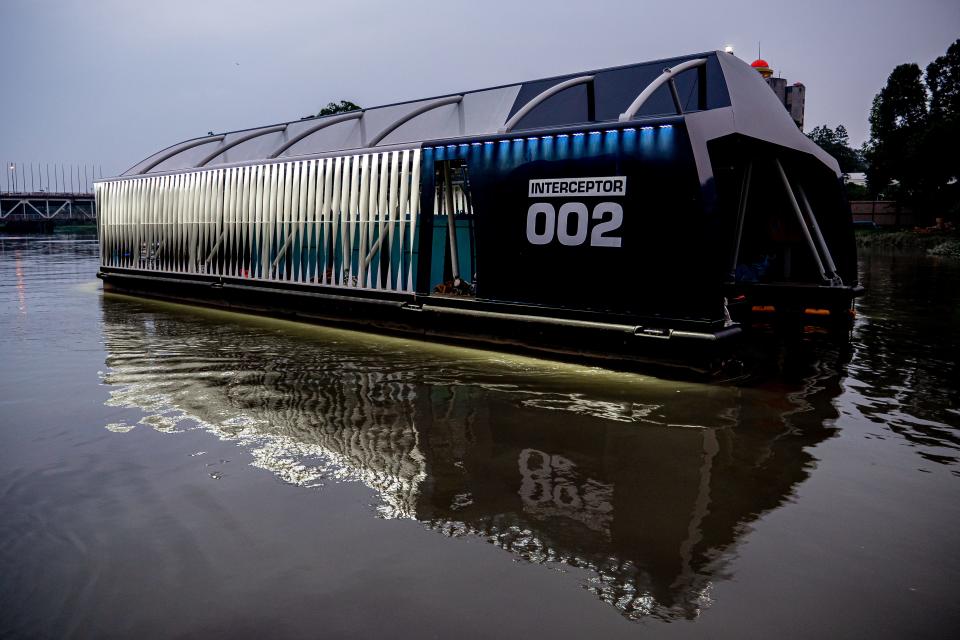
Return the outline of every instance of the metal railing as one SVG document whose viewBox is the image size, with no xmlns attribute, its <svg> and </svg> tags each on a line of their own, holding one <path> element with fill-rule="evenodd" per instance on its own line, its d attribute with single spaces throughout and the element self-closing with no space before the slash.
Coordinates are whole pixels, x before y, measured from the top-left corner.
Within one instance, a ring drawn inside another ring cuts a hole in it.
<svg viewBox="0 0 960 640">
<path fill-rule="evenodd" d="M 0 178 L 0 194 L 30 197 L 62 197 L 93 193 L 93 182 L 102 176 L 102 167 L 90 164 L 41 163 L 37 162 L 28 163 L 8 161 L 3 163 L 3 174 Z"/>
</svg>

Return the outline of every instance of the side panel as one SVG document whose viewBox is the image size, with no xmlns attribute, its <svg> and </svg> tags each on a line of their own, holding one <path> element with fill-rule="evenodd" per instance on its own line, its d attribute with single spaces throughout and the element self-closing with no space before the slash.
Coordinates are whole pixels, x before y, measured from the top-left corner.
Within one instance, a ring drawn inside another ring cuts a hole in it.
<svg viewBox="0 0 960 640">
<path fill-rule="evenodd" d="M 722 318 L 722 297 L 712 261 L 699 179 L 684 124 L 679 119 L 670 125 L 519 138 L 466 145 L 436 147 L 425 150 L 426 168 L 432 161 L 463 157 L 468 162 L 476 218 L 477 252 L 477 297 L 492 300 L 602 311 L 710 319 Z"/>
<path fill-rule="evenodd" d="M 98 183 L 96 194 L 100 215 L 101 265 L 158 274 L 183 273 L 225 277 L 238 277 L 288 283 L 310 283 L 349 289 L 382 289 L 395 292 L 412 292 L 416 287 L 417 223 L 420 201 L 420 149 L 209 170 L 166 176 L 149 176 Z"/>
</svg>

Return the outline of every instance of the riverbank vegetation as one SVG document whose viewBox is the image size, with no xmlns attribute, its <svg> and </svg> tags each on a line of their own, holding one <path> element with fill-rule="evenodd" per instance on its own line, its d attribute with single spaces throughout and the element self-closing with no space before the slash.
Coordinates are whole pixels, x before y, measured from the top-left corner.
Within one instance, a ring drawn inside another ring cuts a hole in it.
<svg viewBox="0 0 960 640">
<path fill-rule="evenodd" d="M 855 235 L 858 249 L 884 251 L 890 251 L 937 256 L 960 257 L 960 235 L 952 231 L 930 231 L 900 230 L 896 231 L 876 230 L 858 230 Z"/>
</svg>

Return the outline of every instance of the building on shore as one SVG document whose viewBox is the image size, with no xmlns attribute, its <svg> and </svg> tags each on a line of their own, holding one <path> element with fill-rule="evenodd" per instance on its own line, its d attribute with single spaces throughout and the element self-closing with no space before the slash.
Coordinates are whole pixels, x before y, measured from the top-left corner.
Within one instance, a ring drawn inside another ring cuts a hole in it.
<svg viewBox="0 0 960 640">
<path fill-rule="evenodd" d="M 766 81 L 790 114 L 792 118 L 799 128 L 803 130 L 805 97 L 805 87 L 800 81 L 789 85 L 787 79 L 773 76 L 774 72 L 766 60 L 759 58 L 751 63 L 752 67 L 757 70 Z"/>
</svg>

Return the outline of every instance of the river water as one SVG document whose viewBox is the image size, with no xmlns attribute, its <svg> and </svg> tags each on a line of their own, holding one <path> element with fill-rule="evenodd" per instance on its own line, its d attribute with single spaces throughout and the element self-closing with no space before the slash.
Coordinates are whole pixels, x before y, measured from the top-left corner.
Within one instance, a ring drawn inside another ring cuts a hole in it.
<svg viewBox="0 0 960 640">
<path fill-rule="evenodd" d="M 861 275 L 866 288 L 849 345 L 812 340 L 789 346 L 766 344 L 766 364 L 747 382 L 707 385 L 306 325 L 101 293 L 95 239 L 50 237 L 0 239 L 0 637 L 436 637 L 677 638 L 944 637 L 960 623 L 956 586 L 960 580 L 960 403 L 957 329 L 960 325 L 960 262 L 889 254 L 861 256 Z"/>
</svg>

